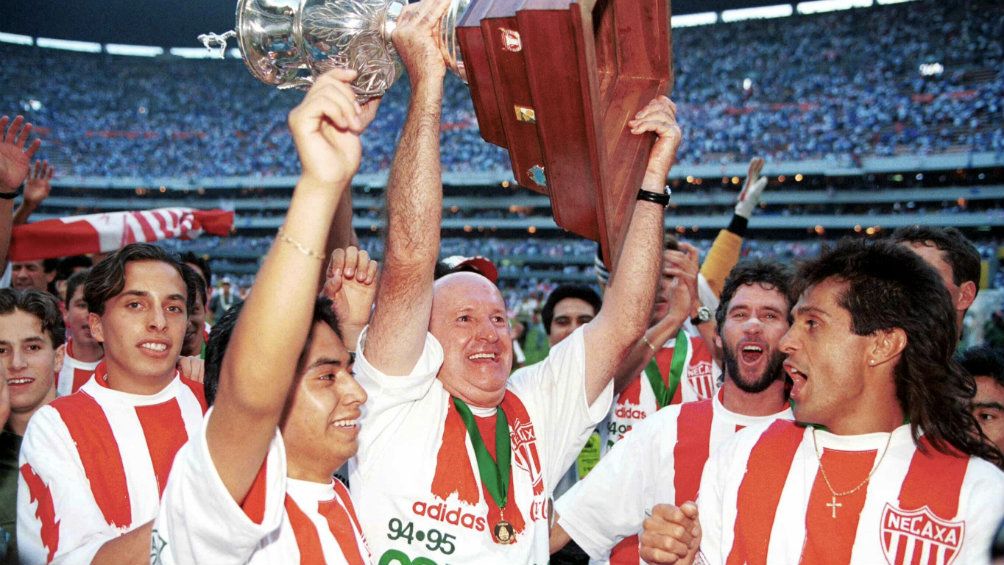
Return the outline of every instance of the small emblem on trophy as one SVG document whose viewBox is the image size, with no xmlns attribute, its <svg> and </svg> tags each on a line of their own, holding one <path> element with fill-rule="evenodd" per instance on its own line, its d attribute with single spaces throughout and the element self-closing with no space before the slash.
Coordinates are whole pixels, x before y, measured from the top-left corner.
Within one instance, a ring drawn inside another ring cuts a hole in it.
<svg viewBox="0 0 1004 565">
<path fill-rule="evenodd" d="M 533 108 L 518 105 L 514 105 L 514 110 L 517 121 L 533 124 L 536 123 L 535 112 Z"/>
<path fill-rule="evenodd" d="M 545 172 L 543 167 L 539 165 L 535 165 L 528 170 L 529 175 L 533 181 L 535 183 L 540 186 L 546 186 L 547 182 Z"/>
<path fill-rule="evenodd" d="M 520 34 L 516 31 L 504 28 L 500 28 L 502 47 L 505 51 L 514 52 L 520 52 L 522 49 Z"/>
</svg>

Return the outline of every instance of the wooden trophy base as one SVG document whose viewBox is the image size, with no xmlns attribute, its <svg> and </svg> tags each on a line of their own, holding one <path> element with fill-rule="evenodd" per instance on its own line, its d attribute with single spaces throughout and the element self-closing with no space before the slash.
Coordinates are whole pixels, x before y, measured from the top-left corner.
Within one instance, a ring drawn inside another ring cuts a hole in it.
<svg viewBox="0 0 1004 565">
<path fill-rule="evenodd" d="M 635 136 L 625 124 L 655 96 L 669 93 L 673 83 L 669 0 L 473 0 L 457 25 L 457 35 L 480 129 L 484 140 L 508 149 L 517 183 L 550 197 L 555 222 L 564 229 L 600 243 L 606 265 L 614 267 L 654 139 L 653 135 Z"/>
</svg>

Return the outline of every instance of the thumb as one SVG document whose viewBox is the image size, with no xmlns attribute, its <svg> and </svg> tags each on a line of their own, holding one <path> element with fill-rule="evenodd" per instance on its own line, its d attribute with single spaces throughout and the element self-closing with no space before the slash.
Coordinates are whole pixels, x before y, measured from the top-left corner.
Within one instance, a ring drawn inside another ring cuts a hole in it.
<svg viewBox="0 0 1004 565">
<path fill-rule="evenodd" d="M 768 182 L 767 177 L 761 177 L 755 181 L 749 189 L 748 191 L 747 198 L 759 200 L 760 196 L 766 187 Z"/>
<path fill-rule="evenodd" d="M 691 501 L 688 501 L 679 507 L 684 514 L 684 515 L 691 519 L 696 519 L 698 516 L 698 509 L 695 503 Z"/>
</svg>

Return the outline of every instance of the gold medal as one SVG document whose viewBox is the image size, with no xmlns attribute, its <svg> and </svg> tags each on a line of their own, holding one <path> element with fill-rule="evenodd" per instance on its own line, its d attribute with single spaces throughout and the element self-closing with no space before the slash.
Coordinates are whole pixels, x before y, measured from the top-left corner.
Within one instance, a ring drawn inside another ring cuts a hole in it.
<svg viewBox="0 0 1004 565">
<path fill-rule="evenodd" d="M 506 545 L 515 543 L 515 535 L 513 527 L 510 523 L 503 519 L 496 524 L 493 529 L 493 536 L 495 543 L 502 545 Z"/>
</svg>

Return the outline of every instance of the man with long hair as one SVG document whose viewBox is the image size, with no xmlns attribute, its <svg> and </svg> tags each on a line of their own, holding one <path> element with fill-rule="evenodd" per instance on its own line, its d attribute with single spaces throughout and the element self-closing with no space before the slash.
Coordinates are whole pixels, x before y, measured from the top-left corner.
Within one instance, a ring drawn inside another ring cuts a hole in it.
<svg viewBox="0 0 1004 565">
<path fill-rule="evenodd" d="M 797 423 L 778 420 L 769 426 L 744 430 L 713 455 L 705 468 L 697 506 L 656 506 L 643 538 L 642 556 L 651 563 L 692 560 L 698 545 L 706 562 L 792 563 L 803 562 L 866 563 L 986 563 L 992 536 L 1004 513 L 1004 473 L 993 465 L 1004 465 L 1001 452 L 982 437 L 968 405 L 976 390 L 973 380 L 951 358 L 957 343 L 953 302 L 936 272 L 914 253 L 892 242 L 845 241 L 802 267 L 798 278 L 805 287 L 793 311 L 794 323 L 782 341 Z"/>
</svg>

